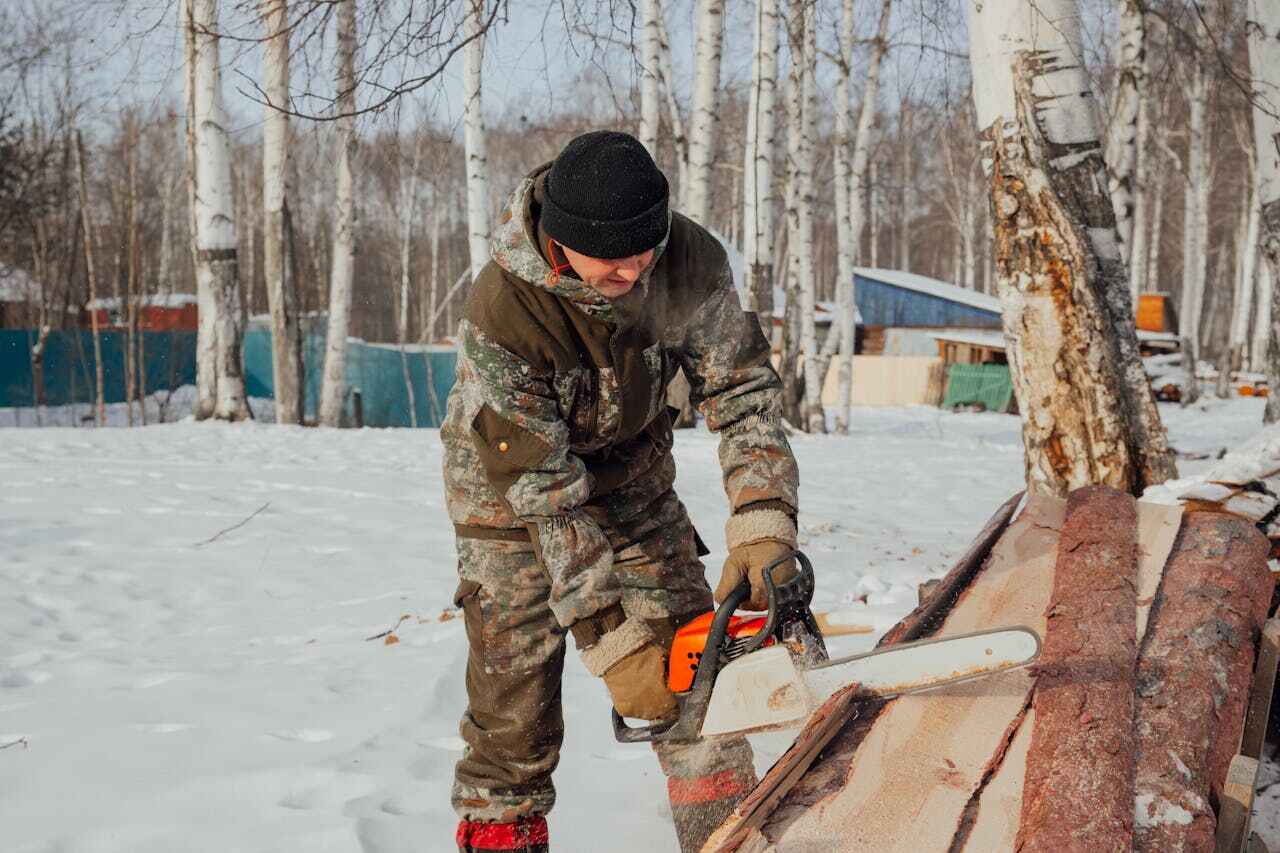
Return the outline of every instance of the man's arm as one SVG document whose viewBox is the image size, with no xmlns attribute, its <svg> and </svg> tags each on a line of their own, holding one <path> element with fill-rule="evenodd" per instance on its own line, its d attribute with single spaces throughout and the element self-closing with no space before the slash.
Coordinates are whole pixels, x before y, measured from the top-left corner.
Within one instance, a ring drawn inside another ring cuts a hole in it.
<svg viewBox="0 0 1280 853">
<path fill-rule="evenodd" d="M 470 322 L 462 323 L 461 368 L 476 376 L 477 411 L 471 423 L 472 437 L 492 487 L 529 530 L 552 583 L 550 606 L 560 625 L 567 627 L 620 601 L 621 589 L 613 570 L 613 549 L 597 524 L 579 509 L 591 493 L 592 479 L 581 460 L 569 450 L 568 428 L 559 414 L 557 399 L 549 380 Z"/>
</svg>

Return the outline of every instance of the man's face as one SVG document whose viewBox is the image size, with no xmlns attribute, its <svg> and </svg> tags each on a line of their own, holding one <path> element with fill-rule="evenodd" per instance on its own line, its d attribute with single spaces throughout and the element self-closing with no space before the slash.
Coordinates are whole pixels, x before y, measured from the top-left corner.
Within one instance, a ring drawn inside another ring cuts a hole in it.
<svg viewBox="0 0 1280 853">
<path fill-rule="evenodd" d="M 640 275 L 652 261 L 654 254 L 652 249 L 638 255 L 620 259 L 600 259 L 586 256 L 560 244 L 561 250 L 579 278 L 601 295 L 610 299 L 621 297 L 629 292 L 634 286 Z"/>
</svg>

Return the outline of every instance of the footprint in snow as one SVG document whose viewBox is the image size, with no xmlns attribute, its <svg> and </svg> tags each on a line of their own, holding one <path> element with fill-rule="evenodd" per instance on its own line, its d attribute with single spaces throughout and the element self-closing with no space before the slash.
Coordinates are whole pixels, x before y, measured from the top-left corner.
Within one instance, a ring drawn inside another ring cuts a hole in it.
<svg viewBox="0 0 1280 853">
<path fill-rule="evenodd" d="M 268 736 L 281 740 L 308 743 L 319 743 L 331 740 L 335 736 L 332 732 L 322 729 L 307 729 L 286 729 L 267 732 Z"/>
</svg>

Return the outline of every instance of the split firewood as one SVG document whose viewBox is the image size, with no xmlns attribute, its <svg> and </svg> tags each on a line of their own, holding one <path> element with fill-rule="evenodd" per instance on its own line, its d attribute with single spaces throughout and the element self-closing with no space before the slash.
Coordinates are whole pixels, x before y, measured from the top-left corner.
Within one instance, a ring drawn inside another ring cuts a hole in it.
<svg viewBox="0 0 1280 853">
<path fill-rule="evenodd" d="M 1218 512 L 1241 517 L 1253 523 L 1274 542 L 1280 539 L 1280 425 L 1272 425 L 1261 431 L 1239 448 L 1227 454 L 1212 468 L 1177 494 L 1189 511 Z"/>
</svg>

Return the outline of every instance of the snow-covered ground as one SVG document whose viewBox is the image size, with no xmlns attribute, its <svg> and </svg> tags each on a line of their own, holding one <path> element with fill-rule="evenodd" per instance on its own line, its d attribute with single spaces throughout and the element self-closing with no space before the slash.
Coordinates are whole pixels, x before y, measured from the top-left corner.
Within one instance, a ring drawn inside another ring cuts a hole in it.
<svg viewBox="0 0 1280 853">
<path fill-rule="evenodd" d="M 136 429 L 0 429 L 0 822 L 0 848 L 11 853 L 147 853 L 255 851 L 402 853 L 453 849 L 448 787 L 461 744 L 456 734 L 466 642 L 449 602 L 456 584 L 452 534 L 443 509 L 439 434 L 426 430 L 327 430 L 186 422 Z M 795 437 L 802 475 L 803 539 L 820 575 L 815 607 L 884 629 L 914 606 L 917 582 L 943 573 L 998 504 L 1022 486 L 1019 428 L 1016 417 L 914 409 L 858 410 L 851 437 Z M 641 851 L 675 850 L 662 778 L 648 748 L 613 743 L 603 685 L 586 673 L 571 649 L 564 684 L 567 733 L 551 830 L 556 849 Z M 678 435 L 679 491 L 713 553 L 706 561 L 713 584 L 723 557 L 724 505 L 713 438 L 701 430 Z M 1162 409 L 1175 444 L 1182 451 L 1213 453 L 1242 441 L 1259 427 L 1261 400 Z M 762 770 L 787 746 L 787 735 L 754 738 Z M 1260 822 L 1280 850 L 1280 799 L 1272 797 Z M 837 653 L 868 647 L 874 635 L 833 641 Z M 34 422 L 33 412 L 0 411 L 0 425 Z M 396 626 L 397 644 L 367 639 Z M 1208 461 L 1180 463 L 1184 474 L 1200 470 Z"/>
</svg>

